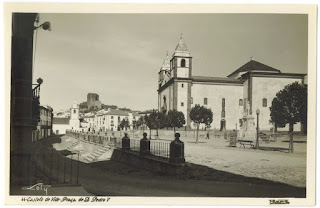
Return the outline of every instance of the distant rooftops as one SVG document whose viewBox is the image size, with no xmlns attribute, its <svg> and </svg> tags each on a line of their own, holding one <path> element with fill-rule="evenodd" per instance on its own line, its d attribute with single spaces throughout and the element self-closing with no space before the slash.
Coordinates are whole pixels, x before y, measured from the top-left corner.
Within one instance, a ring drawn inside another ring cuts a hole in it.
<svg viewBox="0 0 320 208">
<path fill-rule="evenodd" d="M 52 125 L 53 124 L 64 124 L 68 125 L 69 123 L 70 118 L 69 117 L 65 118 L 61 117 L 53 117 Z"/>
<path fill-rule="evenodd" d="M 115 109 L 109 109 L 109 111 L 103 114 L 108 115 L 114 115 L 125 116 L 129 116 L 129 112 L 121 110 Z"/>
</svg>

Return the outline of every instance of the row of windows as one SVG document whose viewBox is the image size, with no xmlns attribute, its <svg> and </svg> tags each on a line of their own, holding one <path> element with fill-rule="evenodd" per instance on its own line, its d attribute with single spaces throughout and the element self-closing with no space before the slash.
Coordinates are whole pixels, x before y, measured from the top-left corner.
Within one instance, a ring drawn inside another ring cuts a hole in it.
<svg viewBox="0 0 320 208">
<path fill-rule="evenodd" d="M 267 99 L 265 98 L 263 98 L 262 107 L 267 107 Z M 204 105 L 208 105 L 208 98 L 204 98 Z M 239 99 L 239 106 L 243 106 L 243 99 Z M 225 105 L 225 98 L 223 98 L 222 101 L 222 106 L 224 109 Z M 181 102 L 181 106 L 183 107 L 184 106 L 184 102 Z M 193 98 L 191 98 L 191 104 L 193 104 Z"/>
</svg>

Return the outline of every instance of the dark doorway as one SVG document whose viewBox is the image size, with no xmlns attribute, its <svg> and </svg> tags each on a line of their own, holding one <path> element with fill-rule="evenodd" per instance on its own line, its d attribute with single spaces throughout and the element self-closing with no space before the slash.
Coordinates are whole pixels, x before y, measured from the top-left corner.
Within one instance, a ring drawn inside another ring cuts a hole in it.
<svg viewBox="0 0 320 208">
<path fill-rule="evenodd" d="M 220 125 L 220 131 L 224 130 L 225 128 L 226 130 L 226 121 L 225 120 L 221 120 Z"/>
</svg>

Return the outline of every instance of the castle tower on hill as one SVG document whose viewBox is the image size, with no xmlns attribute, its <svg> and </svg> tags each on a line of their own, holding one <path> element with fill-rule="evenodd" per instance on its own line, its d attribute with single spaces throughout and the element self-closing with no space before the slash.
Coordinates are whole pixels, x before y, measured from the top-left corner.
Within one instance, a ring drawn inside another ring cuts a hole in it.
<svg viewBox="0 0 320 208">
<path fill-rule="evenodd" d="M 88 110 L 100 110 L 102 107 L 101 101 L 99 101 L 99 95 L 95 93 L 88 93 L 87 96 L 87 102 Z"/>
</svg>

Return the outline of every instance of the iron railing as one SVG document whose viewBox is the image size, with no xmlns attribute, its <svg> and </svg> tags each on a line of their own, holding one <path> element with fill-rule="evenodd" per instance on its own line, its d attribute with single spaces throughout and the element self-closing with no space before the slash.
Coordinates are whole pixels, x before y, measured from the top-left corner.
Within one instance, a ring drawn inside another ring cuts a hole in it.
<svg viewBox="0 0 320 208">
<path fill-rule="evenodd" d="M 32 185 L 37 183 L 52 184 L 79 184 L 79 154 L 71 154 L 69 158 L 60 154 L 11 154 L 11 162 L 13 166 L 16 160 L 23 161 L 24 166 L 26 170 L 27 179 L 26 184 Z"/>
<path fill-rule="evenodd" d="M 103 136 L 92 133 L 86 133 L 82 132 L 70 131 L 68 130 L 65 134 L 74 138 L 90 142 L 91 143 L 102 144 L 106 144 L 113 148 L 122 148 L 122 138 L 118 138 L 111 136 Z M 170 141 L 150 141 L 150 154 L 158 157 L 169 158 L 170 156 Z M 130 150 L 139 152 L 140 150 L 140 140 L 134 139 L 130 139 Z"/>
<path fill-rule="evenodd" d="M 158 141 L 151 141 L 150 144 L 150 152 L 151 154 L 156 156 L 161 157 L 169 158 L 170 154 L 170 143 L 166 142 Z"/>
</svg>

